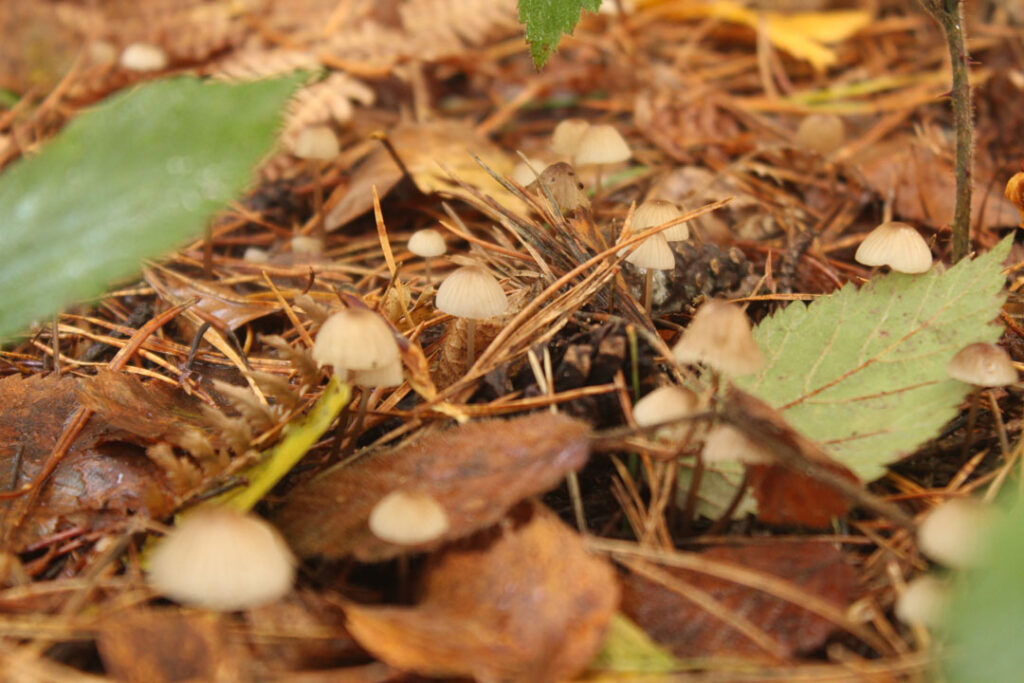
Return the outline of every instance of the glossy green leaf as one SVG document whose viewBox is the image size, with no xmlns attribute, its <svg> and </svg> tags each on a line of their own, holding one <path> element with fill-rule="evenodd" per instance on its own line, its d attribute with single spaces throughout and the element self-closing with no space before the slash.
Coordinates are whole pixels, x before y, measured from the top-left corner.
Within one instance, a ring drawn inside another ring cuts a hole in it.
<svg viewBox="0 0 1024 683">
<path fill-rule="evenodd" d="M 526 38 L 529 44 L 533 60 L 538 69 L 544 66 L 551 52 L 557 47 L 562 35 L 571 33 L 579 20 L 582 8 L 595 13 L 600 6 L 602 0 L 518 0 L 519 18 L 526 28 Z"/>
<path fill-rule="evenodd" d="M 212 214 L 244 189 L 257 162 L 269 151 L 275 139 L 284 106 L 301 81 L 297 76 L 239 85 L 202 82 L 191 77 L 159 81 L 117 95 L 74 119 L 38 156 L 15 162 L 0 177 L 0 284 L 5 294 L 0 310 L 0 339 L 17 333 L 33 320 L 44 320 L 68 303 L 101 293 L 110 283 L 136 273 L 141 259 L 156 256 L 199 234 Z"/>
</svg>

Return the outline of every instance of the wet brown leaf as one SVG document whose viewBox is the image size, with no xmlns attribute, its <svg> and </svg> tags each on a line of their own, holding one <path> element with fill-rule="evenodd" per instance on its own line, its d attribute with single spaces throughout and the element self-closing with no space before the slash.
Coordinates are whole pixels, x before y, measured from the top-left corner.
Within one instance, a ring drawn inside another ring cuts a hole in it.
<svg viewBox="0 0 1024 683">
<path fill-rule="evenodd" d="M 538 503 L 525 504 L 494 530 L 452 547 L 440 554 L 429 567 L 419 604 L 414 608 L 347 606 L 348 628 L 365 647 L 391 666 L 435 676 L 470 676 L 483 681 L 552 681 L 570 678 L 584 669 L 598 649 L 606 627 L 619 601 L 619 588 L 610 564 L 587 553 L 579 536 Z"/>
<path fill-rule="evenodd" d="M 768 524 L 804 526 L 814 528 L 827 528 L 833 519 L 847 514 L 851 506 L 850 502 L 835 490 L 832 486 L 813 477 L 790 470 L 780 465 L 753 465 L 748 468 L 750 486 L 757 501 L 758 519 Z M 837 465 L 836 474 L 850 474 L 848 470 Z M 851 481 L 857 481 L 854 476 Z"/>
<path fill-rule="evenodd" d="M 410 551 L 425 551 L 497 523 L 515 503 L 556 486 L 568 472 L 581 468 L 588 456 L 588 424 L 557 414 L 540 413 L 509 420 L 481 420 L 425 436 L 412 444 L 376 454 L 347 468 L 334 468 L 293 490 L 275 519 L 292 546 L 301 555 L 345 556 L 353 554 L 362 561 L 379 561 Z M 387 493 L 399 490 L 427 494 L 439 503 L 448 516 L 449 529 L 436 540 L 405 547 L 384 541 L 373 535 L 366 524 L 372 509 Z"/>
<path fill-rule="evenodd" d="M 659 643 L 667 647 L 678 657 L 766 657 L 764 650 L 729 625 L 667 587 L 632 573 L 624 581 L 622 610 Z M 856 573 L 836 549 L 825 543 L 802 542 L 761 544 L 730 548 L 717 548 L 700 554 L 710 560 L 727 562 L 788 580 L 813 595 L 833 603 L 842 610 L 852 601 L 856 582 Z M 782 653 L 789 657 L 817 649 L 836 628 L 831 622 L 794 604 L 759 590 L 695 572 L 673 568 L 659 568 L 665 573 L 710 595 L 727 611 L 747 619 L 773 639 Z"/>
</svg>

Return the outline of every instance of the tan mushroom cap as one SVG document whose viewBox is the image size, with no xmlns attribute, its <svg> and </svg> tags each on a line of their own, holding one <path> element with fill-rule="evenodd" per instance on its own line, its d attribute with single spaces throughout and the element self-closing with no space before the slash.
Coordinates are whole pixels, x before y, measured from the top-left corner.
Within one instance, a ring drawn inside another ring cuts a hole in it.
<svg viewBox="0 0 1024 683">
<path fill-rule="evenodd" d="M 718 300 L 709 300 L 701 306 L 685 330 L 681 339 L 673 349 L 673 355 L 679 363 L 702 362 L 727 375 L 742 375 L 758 372 L 764 363 L 764 357 L 753 336 L 750 323 L 744 311 L 738 305 Z"/>
<path fill-rule="evenodd" d="M 450 273 L 439 287 L 435 299 L 435 306 L 442 311 L 460 318 L 483 319 L 503 314 L 508 309 L 508 300 L 499 283 L 487 269 L 479 266 L 463 266 Z"/>
<path fill-rule="evenodd" d="M 651 270 L 672 270 L 675 266 L 675 256 L 668 242 L 662 234 L 653 234 L 640 242 L 624 259 L 640 268 Z M 626 251 L 622 250 L 620 254 Z"/>
<path fill-rule="evenodd" d="M 1007 352 L 1001 347 L 995 344 L 979 342 L 966 346 L 953 356 L 946 366 L 947 373 L 951 378 L 980 387 L 993 387 L 1006 386 L 1017 382 L 1018 374 Z"/>
<path fill-rule="evenodd" d="M 528 158 L 524 161 L 520 160 L 513 169 L 509 176 L 516 183 L 525 187 L 534 182 L 542 171 L 549 165 L 539 159 Z"/>
<path fill-rule="evenodd" d="M 328 125 L 314 125 L 302 129 L 295 140 L 293 147 L 293 154 L 301 159 L 314 160 L 330 160 L 338 156 L 340 149 L 338 139 L 334 132 Z"/>
<path fill-rule="evenodd" d="M 277 600 L 290 590 L 294 580 L 295 559 L 277 530 L 262 519 L 227 508 L 213 506 L 200 508 L 185 516 L 171 532 L 157 544 L 149 558 L 148 583 L 161 594 L 180 603 L 218 610 L 228 611 L 246 609 Z"/>
<path fill-rule="evenodd" d="M 411 236 L 407 244 L 409 251 L 419 257 L 428 258 L 440 256 L 446 253 L 447 247 L 442 234 L 438 230 L 428 228 L 415 231 Z"/>
<path fill-rule="evenodd" d="M 922 575 L 909 582 L 903 592 L 897 599 L 895 607 L 895 615 L 901 621 L 908 624 L 918 624 L 934 628 L 944 624 L 950 597 L 950 588 L 946 581 L 931 575 Z"/>
<path fill-rule="evenodd" d="M 391 329 L 378 314 L 366 309 L 346 309 L 331 315 L 323 324 L 317 335 L 311 355 L 319 366 L 331 365 L 339 375 L 351 371 L 376 370 L 400 362 L 398 346 Z"/>
<path fill-rule="evenodd" d="M 632 155 L 628 145 L 623 137 L 614 126 L 606 124 L 590 126 L 580 139 L 578 148 L 572 160 L 576 166 L 591 164 L 607 164 L 616 163 L 628 160 Z"/>
<path fill-rule="evenodd" d="M 684 213 L 674 204 L 666 200 L 653 199 L 642 202 L 635 210 L 632 221 L 633 228 L 637 231 L 642 231 L 646 229 L 656 227 L 681 217 Z M 660 232 L 668 242 L 689 240 L 689 230 L 685 223 L 682 223 Z"/>
<path fill-rule="evenodd" d="M 702 458 L 706 464 L 732 462 L 738 462 L 750 465 L 755 464 L 765 464 L 774 462 L 771 452 L 759 445 L 733 426 L 725 424 L 718 424 L 708 432 L 702 452 Z"/>
<path fill-rule="evenodd" d="M 834 114 L 820 113 L 807 115 L 799 125 L 794 138 L 796 146 L 823 156 L 829 156 L 842 146 L 845 139 L 845 131 L 842 119 Z"/>
<path fill-rule="evenodd" d="M 442 506 L 432 497 L 425 493 L 404 491 L 392 491 L 380 500 L 371 511 L 368 522 L 369 530 L 379 539 L 399 545 L 415 545 L 435 540 L 446 532 L 449 527 L 448 515 Z"/>
<path fill-rule="evenodd" d="M 566 212 L 589 207 L 590 203 L 583 186 L 574 169 L 568 162 L 559 162 L 550 165 L 543 169 L 539 176 L 526 186 L 529 191 L 543 193 L 542 186 L 547 188 L 558 207 L 562 212 Z"/>
<path fill-rule="evenodd" d="M 633 416 L 637 424 L 643 427 L 678 420 L 694 413 L 699 402 L 695 393 L 685 388 L 670 385 L 657 388 L 637 401 L 633 408 Z M 690 427 L 684 422 L 659 428 L 654 435 L 657 439 L 674 440 L 683 438 Z"/>
<path fill-rule="evenodd" d="M 146 43 L 132 43 L 125 47 L 119 58 L 119 63 L 122 68 L 132 71 L 143 72 L 159 71 L 167 67 L 169 60 L 167 53 L 163 48 L 157 45 Z"/>
<path fill-rule="evenodd" d="M 297 255 L 316 256 L 322 255 L 324 251 L 324 244 L 322 240 L 315 237 L 304 235 L 298 235 L 291 238 L 290 245 L 292 252 Z"/>
<path fill-rule="evenodd" d="M 913 274 L 927 272 L 932 266 L 932 255 L 927 243 L 914 227 L 906 223 L 895 221 L 890 221 L 881 224 L 871 231 L 858 248 L 855 254 L 855 260 L 860 263 L 872 267 L 885 265 L 898 272 Z"/>
<path fill-rule="evenodd" d="M 403 373 L 403 366 L 400 360 L 396 362 L 380 368 L 367 370 L 357 370 L 352 372 L 351 379 L 351 384 L 367 387 L 392 387 L 401 385 L 404 380 Z"/>
<path fill-rule="evenodd" d="M 921 551 L 933 559 L 949 567 L 963 569 L 976 566 L 982 561 L 986 548 L 986 532 L 992 521 L 993 511 L 989 506 L 974 498 L 952 498 L 936 506 L 928 513 L 918 527 L 917 539 Z"/>
<path fill-rule="evenodd" d="M 577 153 L 580 141 L 582 137 L 590 127 L 590 123 L 584 119 L 570 118 L 562 121 L 555 128 L 552 135 L 551 149 L 557 154 L 573 157 Z"/>
</svg>

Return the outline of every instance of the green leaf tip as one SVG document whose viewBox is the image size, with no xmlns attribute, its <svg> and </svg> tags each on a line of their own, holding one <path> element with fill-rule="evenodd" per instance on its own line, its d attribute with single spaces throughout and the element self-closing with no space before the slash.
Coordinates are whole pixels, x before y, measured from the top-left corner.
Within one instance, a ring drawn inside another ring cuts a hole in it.
<svg viewBox="0 0 1024 683">
<path fill-rule="evenodd" d="M 277 136 L 286 102 L 309 74 L 300 73 L 284 78 L 237 85 L 182 78 L 160 80 L 117 94 L 77 117 L 35 157 L 14 162 L 0 177 L 0 255 L 0 286 L 6 294 L 0 309 L 0 339 L 18 333 L 33 320 L 44 320 L 70 302 L 100 294 L 111 284 L 136 272 L 142 259 L 162 254 L 200 232 L 213 213 L 241 192 L 250 181 L 251 171 L 271 148 Z"/>
<path fill-rule="evenodd" d="M 597 13 L 602 0 L 519 0 L 518 5 L 520 22 L 526 26 L 526 37 L 535 66 L 540 70 L 545 65 L 551 52 L 556 48 L 563 34 L 571 34 L 580 19 L 581 9 Z"/>
</svg>

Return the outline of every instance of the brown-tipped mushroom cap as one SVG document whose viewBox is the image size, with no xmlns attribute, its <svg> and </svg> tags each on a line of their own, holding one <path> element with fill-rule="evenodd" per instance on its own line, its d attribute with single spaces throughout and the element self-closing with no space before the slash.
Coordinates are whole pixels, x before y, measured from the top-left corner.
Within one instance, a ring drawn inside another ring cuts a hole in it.
<svg viewBox="0 0 1024 683">
<path fill-rule="evenodd" d="M 795 143 L 797 147 L 825 156 L 832 154 L 843 144 L 845 136 L 844 125 L 841 119 L 834 114 L 812 114 L 805 117 L 799 125 L 795 135 Z"/>
<path fill-rule="evenodd" d="M 392 491 L 379 501 L 371 511 L 368 522 L 370 531 L 379 539 L 400 545 L 415 545 L 431 541 L 439 537 L 449 529 L 449 519 L 443 507 L 433 498 L 425 493 L 402 491 Z"/>
<path fill-rule="evenodd" d="M 951 378 L 980 387 L 991 387 L 1006 386 L 1017 382 L 1018 374 L 1007 352 L 996 344 L 978 342 L 967 346 L 953 356 L 946 366 L 947 373 Z"/>
<path fill-rule="evenodd" d="M 982 561 L 986 547 L 986 533 L 992 521 L 992 510 L 989 506 L 974 498 L 953 498 L 934 507 L 919 524 L 917 536 L 920 549 L 931 558 L 949 567 L 963 569 L 976 566 Z"/>
<path fill-rule="evenodd" d="M 582 137 L 590 127 L 590 123 L 584 119 L 570 118 L 562 121 L 555 128 L 552 135 L 551 149 L 557 154 L 573 157 L 577 153 L 580 141 Z"/>
<path fill-rule="evenodd" d="M 180 603 L 218 610 L 236 610 L 245 609 L 277 600 L 290 590 L 294 579 L 294 559 L 286 544 L 275 529 L 262 519 L 227 508 L 205 507 L 186 515 L 170 533 L 156 545 L 150 557 L 148 581 L 158 592 Z"/>
<path fill-rule="evenodd" d="M 932 266 L 932 255 L 926 241 L 914 227 L 906 223 L 895 221 L 890 221 L 881 224 L 871 231 L 858 248 L 855 254 L 855 261 L 871 267 L 887 265 L 894 271 L 912 274 L 927 272 Z"/>
<path fill-rule="evenodd" d="M 446 253 L 447 249 L 445 241 L 442 235 L 439 231 L 430 228 L 415 231 L 411 236 L 406 247 L 414 254 L 420 257 L 427 258 L 440 256 Z"/>
<path fill-rule="evenodd" d="M 464 266 L 457 269 L 447 276 L 438 289 L 435 300 L 436 307 L 440 310 L 460 318 L 483 319 L 499 315 L 505 312 L 508 306 L 507 297 L 497 280 L 485 268 L 478 266 Z"/>
<path fill-rule="evenodd" d="M 578 149 L 574 156 L 574 165 L 579 166 L 590 164 L 605 164 L 616 163 L 628 160 L 631 156 L 631 152 L 625 140 L 613 125 L 591 125 L 580 139 Z"/>
<path fill-rule="evenodd" d="M 370 310 L 353 308 L 340 311 L 332 315 L 325 321 L 317 335 L 312 352 L 313 359 L 321 366 L 331 365 L 339 375 L 350 371 L 379 369 L 400 362 L 398 345 L 390 328 L 379 315 Z"/>
<path fill-rule="evenodd" d="M 756 372 L 762 367 L 764 360 L 762 353 L 754 340 L 750 324 L 745 313 L 738 305 L 712 299 L 701 306 L 685 330 L 681 339 L 672 350 L 676 360 L 681 363 L 702 362 L 728 375 L 742 375 Z"/>
<path fill-rule="evenodd" d="M 632 226 L 636 231 L 640 231 L 659 226 L 683 216 L 682 211 L 674 204 L 665 200 L 652 199 L 643 202 L 635 210 L 632 221 Z M 689 239 L 689 231 L 684 222 L 660 232 L 668 242 L 683 241 Z"/>
<path fill-rule="evenodd" d="M 675 258 L 672 250 L 664 236 L 660 234 L 653 234 L 643 240 L 626 256 L 626 260 L 640 268 L 658 270 L 672 270 L 675 266 Z"/>
<path fill-rule="evenodd" d="M 719 424 L 712 428 L 706 437 L 702 455 L 705 464 L 715 463 L 736 462 L 747 464 L 764 464 L 774 462 L 771 452 L 750 439 L 735 427 L 725 424 Z"/>
<path fill-rule="evenodd" d="M 330 127 L 322 125 L 304 127 L 299 133 L 293 146 L 293 154 L 301 159 L 326 161 L 337 157 L 340 151 L 338 138 Z"/>
<path fill-rule="evenodd" d="M 543 194 L 542 186 L 547 188 L 558 207 L 562 212 L 566 212 L 589 207 L 590 203 L 583 186 L 572 166 L 566 162 L 559 162 L 545 167 L 538 177 L 526 186 L 529 191 Z"/>
<path fill-rule="evenodd" d="M 672 385 L 657 388 L 637 401 L 633 408 L 633 415 L 637 424 L 642 427 L 678 420 L 694 413 L 698 402 L 697 396 L 690 390 Z M 690 428 L 687 424 L 681 422 L 659 428 L 655 434 L 656 438 L 667 440 L 682 439 Z"/>
</svg>

